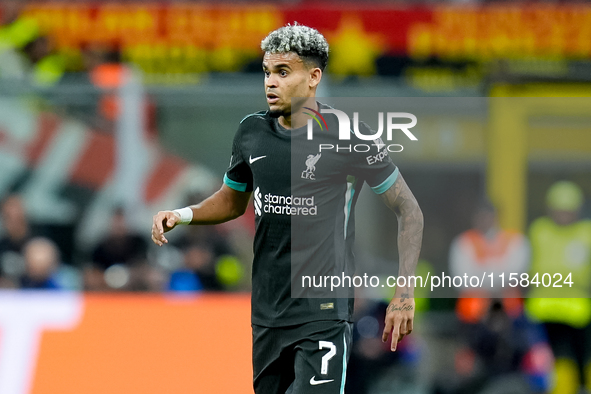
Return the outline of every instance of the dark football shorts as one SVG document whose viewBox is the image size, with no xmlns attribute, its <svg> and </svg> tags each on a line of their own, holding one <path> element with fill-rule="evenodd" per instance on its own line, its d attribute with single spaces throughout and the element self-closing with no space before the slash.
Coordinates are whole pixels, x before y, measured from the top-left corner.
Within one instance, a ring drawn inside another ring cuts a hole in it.
<svg viewBox="0 0 591 394">
<path fill-rule="evenodd" d="M 345 321 L 317 321 L 299 325 L 273 328 L 253 325 L 253 354 L 254 390 L 256 394 L 342 394 L 344 390 L 347 365 L 350 354 L 353 324 Z"/>
</svg>

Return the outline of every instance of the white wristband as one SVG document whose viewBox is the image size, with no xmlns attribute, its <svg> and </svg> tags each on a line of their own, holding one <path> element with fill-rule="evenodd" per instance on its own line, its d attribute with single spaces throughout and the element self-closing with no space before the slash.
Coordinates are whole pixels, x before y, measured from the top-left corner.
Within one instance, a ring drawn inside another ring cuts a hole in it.
<svg viewBox="0 0 591 394">
<path fill-rule="evenodd" d="M 193 216 L 193 212 L 191 208 L 189 207 L 184 207 L 186 208 L 177 209 L 173 210 L 174 213 L 179 215 L 180 216 L 180 220 L 179 224 L 189 224 L 192 220 Z"/>
</svg>

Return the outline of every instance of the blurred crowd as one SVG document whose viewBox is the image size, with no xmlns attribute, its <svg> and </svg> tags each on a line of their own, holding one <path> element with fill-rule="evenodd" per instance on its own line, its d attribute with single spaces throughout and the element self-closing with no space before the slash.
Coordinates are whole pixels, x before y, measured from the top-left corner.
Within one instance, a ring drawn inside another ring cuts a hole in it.
<svg viewBox="0 0 591 394">
<path fill-rule="evenodd" d="M 109 232 L 91 246 L 78 244 L 70 227 L 65 237 L 46 223 L 35 223 L 35 219 L 27 215 L 24 198 L 17 192 L 1 198 L 0 288 L 55 289 L 97 291 L 173 291 L 184 292 L 238 290 L 249 290 L 249 269 L 239 245 L 223 226 L 213 226 L 206 231 L 186 227 L 165 252 L 156 250 L 145 233 L 139 233 L 127 223 L 124 210 L 116 206 L 112 208 Z M 74 76 L 86 79 L 84 86 L 94 87 L 96 91 L 83 91 L 84 100 L 74 100 L 67 108 L 69 115 L 80 119 L 94 131 L 113 135 L 121 112 L 121 100 L 116 91 L 126 79 L 129 68 L 122 63 L 117 48 L 106 45 L 89 43 L 83 50 L 79 65 L 68 64 L 62 54 L 56 51 L 51 37 L 42 34 L 35 21 L 22 13 L 26 2 L 16 1 L 1 1 L 0 6 L 0 79 L 9 84 L 22 83 L 40 88 L 54 86 Z M 145 136 L 150 137 L 156 132 L 154 108 L 148 97 L 144 96 L 143 107 Z M 70 73 L 74 69 L 82 72 Z"/>
<path fill-rule="evenodd" d="M 43 33 L 34 18 L 28 17 L 22 13 L 28 1 L 2 0 L 0 4 L 0 80 L 23 81 L 40 88 L 53 86 L 70 77 L 71 72 L 89 73 L 92 83 L 99 88 L 111 87 L 120 72 L 122 50 L 117 43 L 94 42 L 90 39 L 81 43 L 76 50 L 61 43 L 58 51 L 54 38 Z M 544 4 L 587 3 L 583 0 L 540 0 L 534 1 L 492 0 L 367 0 L 363 3 L 410 4 L 414 5 L 453 4 L 467 5 L 497 3 L 540 3 Z M 408 60 L 384 59 L 382 67 L 385 75 L 399 73 L 400 65 L 387 65 L 392 62 L 404 63 Z M 64 3 L 91 3 L 87 0 L 69 0 Z M 253 70 L 260 71 L 258 58 L 252 65 Z M 233 1 L 228 2 L 241 4 L 252 2 L 252 0 Z M 295 0 L 285 0 L 281 3 L 302 3 Z M 141 4 L 142 2 L 129 0 L 129 3 Z M 98 69 L 103 63 L 109 66 Z M 245 71 L 252 66 L 244 66 Z M 154 67 L 163 67 L 161 63 Z"/>
<path fill-rule="evenodd" d="M 178 231 L 186 230 L 169 245 L 164 255 L 148 239 L 149 232 L 139 233 L 132 230 L 127 226 L 123 210 L 117 207 L 113 210 L 109 230 L 90 250 L 75 250 L 74 261 L 65 262 L 58 244 L 60 240 L 53 237 L 51 232 L 30 222 L 22 198 L 17 194 L 11 194 L 3 200 L 1 209 L 0 268 L 0 288 L 102 291 L 160 291 L 185 292 L 249 290 L 248 269 L 236 255 L 226 231 L 216 225 L 208 228 L 186 227 Z"/>
<path fill-rule="evenodd" d="M 430 392 L 436 394 L 466 393 L 499 394 L 547 393 L 566 394 L 582 394 L 591 392 L 591 270 L 591 220 L 582 217 L 584 194 L 579 185 L 569 181 L 558 181 L 549 188 L 546 195 L 547 215 L 536 219 L 531 223 L 527 235 L 500 228 L 497 219 L 497 209 L 485 198 L 473 213 L 472 227 L 458 235 L 450 246 L 447 273 L 460 276 L 505 275 L 506 280 L 515 276 L 517 285 L 489 286 L 462 289 L 456 302 L 452 321 L 437 313 L 432 323 L 440 339 L 439 343 L 431 337 L 429 344 L 419 334 L 406 337 L 395 354 L 389 353 L 389 344 L 380 341 L 388 298 L 378 303 L 361 298 L 356 306 L 355 340 L 351 358 L 347 388 L 356 393 L 389 392 Z M 430 325 L 422 317 L 434 300 L 417 298 L 416 326 Z M 572 285 L 562 282 L 559 291 L 553 291 L 549 283 L 555 283 L 559 275 L 564 279 L 570 274 Z M 424 382 L 421 366 L 428 365 L 433 377 L 432 382 Z M 536 276 L 541 281 L 544 276 L 545 284 L 527 286 L 522 280 L 527 274 L 530 281 L 535 281 Z M 421 261 L 417 272 L 418 276 L 428 263 Z M 433 365 L 434 360 L 444 360 L 440 365 Z"/>
</svg>

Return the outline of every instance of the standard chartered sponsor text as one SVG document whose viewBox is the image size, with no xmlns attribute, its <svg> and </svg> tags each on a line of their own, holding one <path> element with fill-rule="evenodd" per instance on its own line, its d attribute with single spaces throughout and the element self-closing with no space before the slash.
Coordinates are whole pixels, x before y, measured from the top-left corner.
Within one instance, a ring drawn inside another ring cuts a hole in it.
<svg viewBox="0 0 591 394">
<path fill-rule="evenodd" d="M 572 272 L 565 275 L 558 273 L 538 273 L 531 275 L 524 273 L 497 274 L 485 272 L 480 276 L 466 274 L 453 276 L 442 273 L 438 275 L 432 275 L 429 271 L 425 277 L 412 275 L 406 276 L 389 276 L 384 280 L 377 276 L 369 276 L 366 272 L 362 275 L 348 275 L 344 273 L 340 275 L 303 275 L 301 284 L 305 288 L 329 288 L 333 292 L 336 288 L 371 287 L 426 287 L 433 291 L 437 288 L 493 288 L 498 287 L 502 288 L 509 287 L 573 287 Z"/>
<path fill-rule="evenodd" d="M 317 215 L 317 207 L 314 201 L 314 196 L 308 197 L 289 196 L 277 195 L 266 193 L 263 198 L 264 205 L 262 210 L 266 213 L 285 215 Z"/>
</svg>

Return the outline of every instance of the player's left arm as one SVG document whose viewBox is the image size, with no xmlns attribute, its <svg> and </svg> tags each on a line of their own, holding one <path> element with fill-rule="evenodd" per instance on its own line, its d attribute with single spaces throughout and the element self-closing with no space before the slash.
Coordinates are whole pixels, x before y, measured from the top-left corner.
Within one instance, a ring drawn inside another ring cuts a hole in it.
<svg viewBox="0 0 591 394">
<path fill-rule="evenodd" d="M 423 231 L 423 215 L 418 203 L 402 176 L 398 174 L 396 181 L 388 190 L 381 194 L 383 201 L 397 215 L 398 223 L 399 276 L 408 277 L 415 274 L 415 270 L 418 260 L 421 247 Z M 406 280 L 407 286 L 402 288 L 397 286 L 394 297 L 387 308 L 385 322 L 385 326 L 382 337 L 383 342 L 387 341 L 388 337 L 392 332 L 391 350 L 395 351 L 398 343 L 406 335 L 412 333 L 415 307 L 414 296 L 414 286 L 410 286 L 410 280 Z"/>
</svg>

